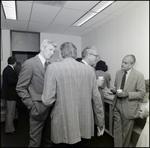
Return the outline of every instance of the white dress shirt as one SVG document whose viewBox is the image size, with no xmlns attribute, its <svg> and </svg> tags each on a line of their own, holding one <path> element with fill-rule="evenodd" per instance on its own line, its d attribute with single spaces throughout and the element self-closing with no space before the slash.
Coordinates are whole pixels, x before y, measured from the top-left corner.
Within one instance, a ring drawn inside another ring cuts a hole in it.
<svg viewBox="0 0 150 148">
<path fill-rule="evenodd" d="M 127 80 L 130 73 L 132 69 L 132 68 L 129 70 L 125 72 L 127 72 L 126 77 L 125 84 Z"/>
<path fill-rule="evenodd" d="M 40 59 L 42 63 L 43 67 L 45 67 L 45 63 L 46 61 L 43 57 L 43 55 L 42 57 L 39 53 L 38 56 Z"/>
</svg>

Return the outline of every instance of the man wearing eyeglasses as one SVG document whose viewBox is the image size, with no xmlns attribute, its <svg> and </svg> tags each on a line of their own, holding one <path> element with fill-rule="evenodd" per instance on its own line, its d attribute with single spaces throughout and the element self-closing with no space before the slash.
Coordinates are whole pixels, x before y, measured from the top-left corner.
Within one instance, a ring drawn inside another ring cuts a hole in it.
<svg viewBox="0 0 150 148">
<path fill-rule="evenodd" d="M 81 63 L 83 63 L 87 65 L 92 66 L 94 71 L 95 71 L 95 67 L 98 59 L 98 55 L 97 50 L 95 46 L 89 46 L 85 48 L 82 52 L 82 58 Z M 97 85 L 101 95 L 101 99 L 103 100 L 103 93 L 101 89 L 101 87 L 104 82 L 104 80 L 99 81 L 97 78 Z M 103 135 L 104 129 L 105 129 L 105 125 L 101 126 L 103 127 L 97 127 L 98 130 L 97 135 L 100 136 L 98 135 Z M 82 141 L 83 145 L 86 145 L 87 147 L 87 144 L 91 144 L 90 143 Z M 96 74 L 95 75 L 96 77 Z"/>
<path fill-rule="evenodd" d="M 89 46 L 85 48 L 82 52 L 82 63 L 86 64 L 87 65 L 91 65 L 89 66 L 95 67 L 98 57 L 98 54 L 95 46 Z"/>
<path fill-rule="evenodd" d="M 98 55 L 97 50 L 95 46 L 89 46 L 85 48 L 82 52 L 82 58 L 81 62 L 87 65 L 92 66 L 95 71 L 95 67 L 98 59 Z M 104 80 L 97 80 L 97 84 L 99 88 L 99 91 L 104 82 Z M 100 91 L 101 95 L 102 98 L 103 96 L 102 91 Z"/>
<path fill-rule="evenodd" d="M 85 48 L 82 52 L 82 58 L 81 62 L 87 65 L 92 66 L 95 71 L 95 67 L 98 59 L 98 55 L 97 50 L 95 46 L 89 46 Z M 101 95 L 102 98 L 103 96 L 103 91 L 102 93 L 101 88 L 102 84 L 103 86 L 104 80 L 97 80 L 97 84 L 99 88 Z"/>
</svg>

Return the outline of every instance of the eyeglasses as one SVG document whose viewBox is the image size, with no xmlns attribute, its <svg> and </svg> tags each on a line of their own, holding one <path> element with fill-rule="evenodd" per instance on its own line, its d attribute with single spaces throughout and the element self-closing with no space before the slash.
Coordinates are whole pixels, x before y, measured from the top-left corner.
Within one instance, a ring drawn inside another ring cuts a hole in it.
<svg viewBox="0 0 150 148">
<path fill-rule="evenodd" d="M 99 56 L 92 53 L 88 53 L 91 55 L 95 56 L 97 59 L 98 57 Z"/>
</svg>

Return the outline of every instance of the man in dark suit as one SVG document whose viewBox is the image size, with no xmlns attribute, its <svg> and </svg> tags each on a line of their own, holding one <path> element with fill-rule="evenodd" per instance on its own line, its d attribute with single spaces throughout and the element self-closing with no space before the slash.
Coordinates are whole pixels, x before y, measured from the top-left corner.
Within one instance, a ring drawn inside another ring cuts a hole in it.
<svg viewBox="0 0 150 148">
<path fill-rule="evenodd" d="M 50 59 L 54 53 L 56 48 L 56 44 L 50 40 L 46 39 L 41 43 L 40 52 L 39 54 L 32 58 L 25 61 L 22 66 L 21 72 L 20 72 L 18 81 L 16 89 L 23 102 L 28 109 L 29 110 L 30 118 L 30 138 L 29 147 L 50 147 L 51 145 L 50 136 L 49 131 L 50 133 L 50 119 L 48 115 L 49 109 L 42 103 L 41 96 L 43 92 L 44 83 L 45 67 L 46 60 L 50 60 Z"/>
<path fill-rule="evenodd" d="M 2 73 L 3 78 L 2 89 L 2 98 L 6 100 L 6 110 L 5 127 L 5 133 L 14 135 L 18 133 L 18 132 L 15 131 L 15 127 L 13 122 L 15 117 L 16 105 L 16 101 L 18 97 L 17 93 L 15 87 L 16 89 L 16 85 L 17 83 L 18 77 L 14 70 L 14 68 L 16 64 L 16 58 L 13 56 L 12 56 L 8 58 L 7 63 L 8 61 L 8 65 L 3 71 L 3 75 Z"/>
<path fill-rule="evenodd" d="M 127 55 L 123 58 L 121 66 L 121 70 L 117 71 L 114 86 L 116 87 L 115 88 L 111 90 L 115 93 L 116 91 L 116 95 L 114 99 L 113 109 L 114 113 L 113 117 L 114 121 L 114 146 L 117 147 L 130 147 L 130 141 L 134 123 L 134 119 L 139 117 L 140 113 L 140 109 L 141 99 L 143 99 L 145 95 L 145 83 L 143 74 L 133 68 L 134 65 L 136 61 L 136 59 L 134 55 Z M 116 90 L 120 89 L 119 90 L 119 91 Z"/>
<path fill-rule="evenodd" d="M 51 107 L 53 105 L 52 111 L 50 115 L 51 117 L 51 137 L 53 142 L 58 146 L 65 146 L 63 147 L 70 146 L 75 146 L 82 138 L 87 139 L 91 139 L 91 136 L 94 136 L 94 116 L 95 118 L 95 124 L 100 128 L 104 128 L 104 115 L 103 106 L 98 89 L 96 82 L 96 77 L 92 67 L 81 63 L 75 60 L 77 55 L 77 50 L 74 44 L 70 42 L 64 42 L 60 47 L 60 51 L 63 61 L 54 63 L 48 66 L 47 70 L 45 74 L 44 87 L 42 98 L 43 103 L 47 106 Z M 94 115 L 95 112 L 95 117 Z"/>
</svg>

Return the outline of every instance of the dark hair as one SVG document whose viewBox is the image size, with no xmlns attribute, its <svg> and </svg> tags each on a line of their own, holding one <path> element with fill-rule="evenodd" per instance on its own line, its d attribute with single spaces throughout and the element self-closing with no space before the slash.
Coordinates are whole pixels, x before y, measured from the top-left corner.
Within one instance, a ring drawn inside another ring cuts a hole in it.
<svg viewBox="0 0 150 148">
<path fill-rule="evenodd" d="M 16 57 L 12 56 L 10 57 L 9 57 L 7 61 L 9 65 L 10 64 L 14 64 L 16 61 Z"/>
<path fill-rule="evenodd" d="M 14 69 L 17 74 L 18 76 L 21 70 L 22 66 L 21 62 L 16 62 L 16 67 L 15 65 Z"/>
<path fill-rule="evenodd" d="M 101 61 L 98 61 L 95 68 L 96 70 L 100 70 L 104 71 L 104 72 L 108 70 L 108 67 L 104 61 L 100 60 Z"/>
</svg>

